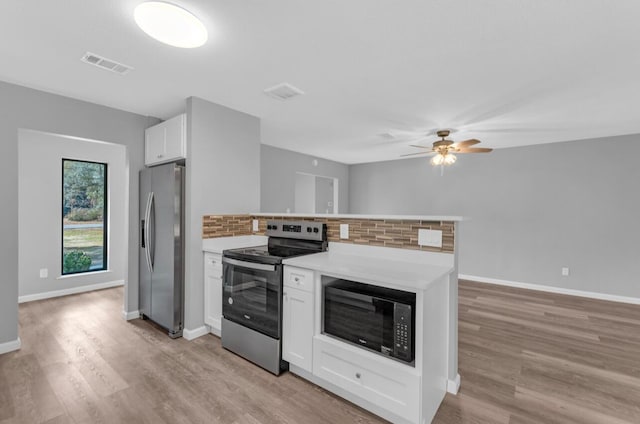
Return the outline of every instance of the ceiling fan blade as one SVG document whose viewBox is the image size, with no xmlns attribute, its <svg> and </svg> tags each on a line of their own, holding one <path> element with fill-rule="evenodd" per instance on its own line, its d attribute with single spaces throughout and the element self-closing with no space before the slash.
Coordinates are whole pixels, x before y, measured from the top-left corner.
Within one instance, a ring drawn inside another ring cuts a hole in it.
<svg viewBox="0 0 640 424">
<path fill-rule="evenodd" d="M 476 139 L 468 139 L 470 140 L 466 140 L 455 143 L 450 148 L 457 149 L 463 148 L 467 147 L 480 143 L 480 141 Z"/>
<path fill-rule="evenodd" d="M 435 153 L 430 151 L 428 152 L 422 152 L 407 154 L 401 155 L 401 157 L 411 156 L 418 155 L 426 155 Z"/>
<path fill-rule="evenodd" d="M 494 149 L 490 148 L 464 148 L 453 152 L 456 153 L 487 153 L 492 151 Z"/>
<path fill-rule="evenodd" d="M 427 149 L 433 150 L 432 149 L 434 148 L 431 146 L 415 145 L 409 145 L 412 147 Z"/>
<path fill-rule="evenodd" d="M 543 128 L 523 127 L 512 127 L 510 128 L 505 128 L 483 129 L 471 129 L 475 133 L 532 133 L 549 132 L 562 131 L 567 129 L 560 127 L 555 128 L 547 127 Z"/>
<path fill-rule="evenodd" d="M 404 138 L 426 138 L 436 134 L 437 130 L 433 129 L 413 130 L 405 130 L 393 129 L 383 133 L 388 137 L 397 139 Z"/>
</svg>

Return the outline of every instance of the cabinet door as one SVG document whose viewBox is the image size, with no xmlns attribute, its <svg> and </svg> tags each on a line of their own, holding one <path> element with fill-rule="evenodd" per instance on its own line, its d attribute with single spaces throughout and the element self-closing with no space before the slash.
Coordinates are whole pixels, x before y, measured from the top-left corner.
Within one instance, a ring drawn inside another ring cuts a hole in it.
<svg viewBox="0 0 640 424">
<path fill-rule="evenodd" d="M 211 332 L 216 335 L 221 336 L 222 301 L 222 279 L 209 275 L 205 275 L 205 323 L 211 327 Z"/>
<path fill-rule="evenodd" d="M 166 128 L 163 122 L 145 130 L 145 164 L 150 165 L 163 162 L 166 155 L 166 136 L 165 138 Z"/>
<path fill-rule="evenodd" d="M 165 154 L 166 160 L 172 160 L 181 159 L 186 157 L 186 114 L 181 114 L 164 122 L 166 130 L 165 135 L 166 140 L 165 149 Z"/>
<path fill-rule="evenodd" d="M 221 256 L 216 254 L 209 253 L 205 253 L 204 258 L 204 318 L 205 324 L 209 325 L 213 334 L 220 336 L 221 332 L 222 302 L 222 269 Z"/>
<path fill-rule="evenodd" d="M 175 161 L 186 157 L 186 114 L 181 114 L 145 130 L 145 165 L 153 165 Z"/>
<path fill-rule="evenodd" d="M 313 330 L 313 320 L 314 314 L 313 293 L 297 289 L 286 287 L 283 293 L 284 306 L 283 309 L 283 359 L 307 371 L 312 372 Z"/>
</svg>

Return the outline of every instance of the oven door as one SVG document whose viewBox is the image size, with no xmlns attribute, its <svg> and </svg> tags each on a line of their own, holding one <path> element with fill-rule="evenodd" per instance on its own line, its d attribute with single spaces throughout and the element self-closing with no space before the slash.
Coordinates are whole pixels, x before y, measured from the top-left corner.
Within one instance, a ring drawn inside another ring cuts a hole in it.
<svg viewBox="0 0 640 424">
<path fill-rule="evenodd" d="M 282 265 L 261 264 L 223 257 L 223 316 L 227 319 L 277 339 L 280 339 L 281 329 L 282 285 Z"/>
</svg>

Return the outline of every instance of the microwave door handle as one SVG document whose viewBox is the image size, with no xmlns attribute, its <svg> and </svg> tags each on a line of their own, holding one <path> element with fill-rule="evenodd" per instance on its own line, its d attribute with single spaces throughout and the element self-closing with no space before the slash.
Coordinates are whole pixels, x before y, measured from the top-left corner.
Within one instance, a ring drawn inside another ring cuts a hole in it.
<svg viewBox="0 0 640 424">
<path fill-rule="evenodd" d="M 340 292 L 339 296 L 345 297 L 351 299 L 367 303 L 367 304 L 371 304 L 373 300 L 377 300 L 378 298 L 377 297 L 349 291 L 345 290 L 340 290 Z"/>
<path fill-rule="evenodd" d="M 264 264 L 249 262 L 242 261 L 234 259 L 227 258 L 223 258 L 223 265 L 224 263 L 240 267 L 245 268 L 264 271 L 275 272 L 276 268 L 275 265 Z"/>
<path fill-rule="evenodd" d="M 362 310 L 375 311 L 375 307 L 374 302 L 377 298 L 369 296 L 351 292 L 343 290 L 340 290 L 339 293 L 331 292 L 326 292 L 325 295 L 326 298 L 343 304 L 352 306 Z"/>
</svg>

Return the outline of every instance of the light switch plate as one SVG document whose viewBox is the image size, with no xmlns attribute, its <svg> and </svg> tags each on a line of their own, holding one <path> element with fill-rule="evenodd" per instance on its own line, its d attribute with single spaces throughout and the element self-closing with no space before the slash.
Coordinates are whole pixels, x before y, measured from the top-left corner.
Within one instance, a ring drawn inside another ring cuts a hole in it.
<svg viewBox="0 0 640 424">
<path fill-rule="evenodd" d="M 340 224 L 340 238 L 343 239 L 348 239 L 349 237 L 349 224 Z"/>
<path fill-rule="evenodd" d="M 39 276 L 40 274 L 40 278 L 48 278 L 48 269 L 46 268 L 42 268 L 44 269 L 40 269 Z"/>
<path fill-rule="evenodd" d="M 253 232 L 255 232 L 259 231 L 259 220 L 255 219 L 252 221 Z"/>
<path fill-rule="evenodd" d="M 438 247 L 442 247 L 442 230 L 438 230 L 418 229 L 418 244 L 421 246 Z"/>
</svg>

